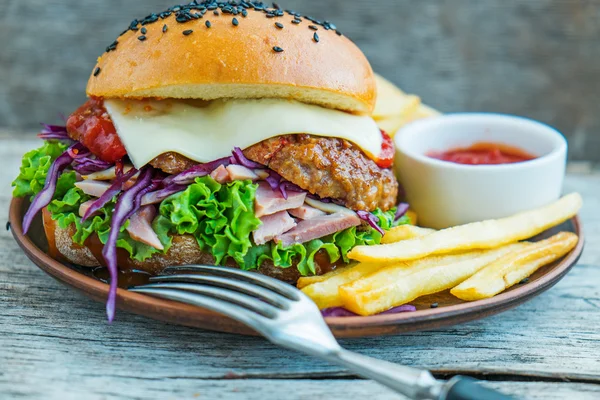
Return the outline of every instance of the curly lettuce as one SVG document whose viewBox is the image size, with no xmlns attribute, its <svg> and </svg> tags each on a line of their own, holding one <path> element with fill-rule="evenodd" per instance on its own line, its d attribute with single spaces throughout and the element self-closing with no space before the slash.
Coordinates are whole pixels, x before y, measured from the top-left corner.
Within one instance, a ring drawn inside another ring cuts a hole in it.
<svg viewBox="0 0 600 400">
<path fill-rule="evenodd" d="M 132 239 L 126 231 L 129 221 L 120 230 L 117 247 L 126 250 L 133 260 L 143 261 L 160 252 L 166 253 L 171 248 L 173 235 L 190 235 L 195 238 L 201 250 L 211 253 L 216 264 L 222 264 L 232 259 L 240 268 L 247 270 L 257 269 L 266 262 L 272 262 L 276 267 L 287 268 L 296 265 L 300 273 L 305 276 L 316 273 L 316 258 L 318 254 L 327 255 L 331 263 L 350 262 L 347 255 L 354 246 L 379 244 L 382 237 L 380 233 L 366 225 L 346 229 L 325 237 L 285 247 L 273 242 L 258 246 L 253 243 L 251 234 L 262 222 L 254 215 L 254 199 L 258 186 L 250 181 L 236 181 L 226 184 L 221 184 L 207 176 L 197 179 L 183 191 L 167 198 L 158 206 L 158 215 L 154 222 L 153 227 L 165 249 L 161 251 Z M 82 223 L 79 213 L 80 205 L 92 198 L 74 186 L 76 176 L 73 171 L 67 171 L 60 176 L 54 200 L 47 206 L 52 217 L 63 230 L 74 225 L 75 231 L 73 238 L 75 243 L 82 245 L 95 233 L 104 245 L 108 238 L 115 199 L 108 203 L 91 218 Z M 35 196 L 43 187 L 50 164 L 67 149 L 63 143 L 47 140 L 41 148 L 25 153 L 19 175 L 13 183 L 15 197 Z M 385 231 L 396 225 L 410 223 L 406 217 L 394 222 L 395 208 L 386 212 L 379 210 L 372 212 L 379 218 L 379 224 Z"/>
<path fill-rule="evenodd" d="M 40 148 L 29 151 L 23 157 L 18 177 L 12 183 L 14 197 L 34 197 L 44 186 L 48 171 L 52 163 L 66 150 L 68 146 L 58 141 L 44 141 L 44 143 Z M 55 198 L 63 196 L 69 188 L 73 187 L 75 180 L 75 172 L 62 174 L 57 183 L 57 189 Z"/>
</svg>

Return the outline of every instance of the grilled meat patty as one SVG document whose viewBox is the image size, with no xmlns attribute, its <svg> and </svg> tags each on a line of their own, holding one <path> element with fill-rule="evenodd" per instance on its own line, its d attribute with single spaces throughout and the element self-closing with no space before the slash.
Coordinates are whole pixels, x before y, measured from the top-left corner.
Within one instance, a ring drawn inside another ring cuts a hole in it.
<svg viewBox="0 0 600 400">
<path fill-rule="evenodd" d="M 339 199 L 348 207 L 354 210 L 364 210 L 371 211 L 377 208 L 385 210 L 392 208 L 396 203 L 398 192 L 398 183 L 392 170 L 381 168 L 355 145 L 343 139 L 319 137 L 303 134 L 280 136 L 266 140 L 245 150 L 244 155 L 253 161 L 266 165 L 284 178 L 306 190 L 323 198 Z"/>
</svg>

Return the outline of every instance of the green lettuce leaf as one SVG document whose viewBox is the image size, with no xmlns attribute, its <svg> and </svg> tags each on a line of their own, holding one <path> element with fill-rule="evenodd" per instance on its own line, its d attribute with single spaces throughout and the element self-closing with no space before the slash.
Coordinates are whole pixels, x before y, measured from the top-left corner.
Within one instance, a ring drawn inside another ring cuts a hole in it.
<svg viewBox="0 0 600 400">
<path fill-rule="evenodd" d="M 18 197 L 35 196 L 44 186 L 47 174 L 52 162 L 62 154 L 66 150 L 68 146 L 58 141 L 44 141 L 44 143 L 40 148 L 29 151 L 23 157 L 19 175 L 12 183 L 14 197 Z M 58 182 L 59 196 L 64 194 L 69 187 L 68 184 L 71 178 L 64 178 L 61 176 Z"/>
<path fill-rule="evenodd" d="M 197 179 L 183 191 L 167 198 L 160 204 L 158 216 L 153 223 L 153 227 L 165 249 L 165 254 L 172 245 L 172 235 L 192 235 L 202 250 L 212 254 L 217 265 L 232 260 L 244 270 L 256 269 L 268 261 L 281 268 L 288 268 L 295 264 L 302 275 L 316 274 L 315 258 L 317 254 L 326 254 L 332 264 L 339 261 L 350 262 L 347 256 L 351 249 L 359 245 L 378 245 L 382 237 L 380 233 L 365 225 L 354 227 L 302 244 L 296 244 L 286 247 L 272 242 L 258 246 L 251 239 L 251 234 L 261 223 L 254 213 L 254 201 L 257 185 L 249 181 L 237 181 L 226 184 L 220 184 L 208 176 Z M 106 243 L 110 229 L 110 223 L 116 199 L 108 203 L 87 221 L 81 222 L 79 207 L 91 198 L 74 186 L 76 176 L 73 171 L 67 171 L 59 177 L 55 197 L 48 207 L 53 219 L 64 229 L 71 225 L 75 226 L 74 242 L 83 245 L 92 234 L 97 234 L 102 244 Z M 48 170 L 52 162 L 67 149 L 63 143 L 46 141 L 42 147 L 29 152 L 24 156 L 19 176 L 13 183 L 15 196 L 34 196 L 43 188 Z M 144 261 L 161 251 L 132 239 L 126 231 L 127 223 L 120 230 L 117 246 L 127 251 L 132 259 Z M 385 231 L 396 225 L 410 223 L 406 216 L 394 223 L 395 208 L 386 212 L 379 210 L 372 212 L 378 217 L 380 225 Z"/>
</svg>

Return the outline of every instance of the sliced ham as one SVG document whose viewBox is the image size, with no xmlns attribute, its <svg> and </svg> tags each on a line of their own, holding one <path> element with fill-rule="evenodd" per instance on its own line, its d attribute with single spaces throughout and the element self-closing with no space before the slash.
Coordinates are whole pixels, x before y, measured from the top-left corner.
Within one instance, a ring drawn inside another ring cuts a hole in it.
<svg viewBox="0 0 600 400">
<path fill-rule="evenodd" d="M 213 179 L 219 183 L 223 184 L 229 182 L 230 180 L 229 172 L 227 170 L 225 166 L 221 165 L 219 165 L 210 175 Z"/>
<path fill-rule="evenodd" d="M 273 240 L 276 236 L 286 232 L 292 229 L 296 226 L 296 222 L 290 216 L 287 211 L 281 211 L 271 215 L 264 216 L 260 219 L 262 223 L 253 233 L 253 237 L 254 241 L 257 245 L 261 245 Z"/>
<path fill-rule="evenodd" d="M 293 216 L 305 220 L 312 219 L 317 217 L 326 215 L 325 212 L 305 204 L 297 208 L 287 211 Z"/>
<path fill-rule="evenodd" d="M 86 181 L 75 182 L 75 186 L 81 190 L 86 194 L 98 198 L 102 196 L 111 185 L 111 184 L 106 182 L 94 180 L 84 180 Z"/>
<path fill-rule="evenodd" d="M 154 206 L 147 205 L 140 208 L 137 212 L 133 214 L 129 221 L 130 221 L 129 225 L 126 230 L 133 240 L 146 244 L 159 250 L 164 250 L 164 247 L 152 227 L 152 223 L 156 215 L 156 210 Z"/>
<path fill-rule="evenodd" d="M 97 199 L 91 199 L 93 200 L 89 200 L 81 204 L 79 208 L 79 216 L 82 217 L 83 217 L 91 206 L 96 200 Z"/>
<path fill-rule="evenodd" d="M 267 182 L 260 182 L 255 197 L 255 213 L 258 218 L 266 215 L 270 215 L 282 211 L 297 208 L 303 205 L 306 198 L 306 192 L 301 192 L 289 191 L 287 200 L 279 191 L 273 191 Z"/>
<path fill-rule="evenodd" d="M 259 178 L 257 174 L 252 170 L 244 166 L 240 165 L 230 165 L 225 168 L 229 174 L 230 179 L 234 181 L 237 180 L 250 180 L 254 181 Z"/>
<path fill-rule="evenodd" d="M 321 216 L 312 219 L 300 221 L 295 228 L 283 234 L 278 236 L 274 239 L 277 243 L 281 243 L 285 247 L 289 246 L 295 243 L 304 243 L 314 239 L 320 238 L 351 227 L 361 225 L 361 220 L 355 213 L 351 214 L 343 212 L 339 212 L 334 214 Z"/>
</svg>

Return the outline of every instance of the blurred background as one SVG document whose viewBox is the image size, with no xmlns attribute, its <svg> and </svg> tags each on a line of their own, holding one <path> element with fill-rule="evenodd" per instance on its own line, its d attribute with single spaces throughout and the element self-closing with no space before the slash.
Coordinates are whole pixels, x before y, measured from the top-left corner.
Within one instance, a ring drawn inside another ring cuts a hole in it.
<svg viewBox="0 0 600 400">
<path fill-rule="evenodd" d="M 280 7 L 293 9 L 322 20 L 330 20 L 365 52 L 375 70 L 408 92 L 421 96 L 424 102 L 444 112 L 467 111 L 486 111 L 516 114 L 537 119 L 557 127 L 569 138 L 571 160 L 600 160 L 600 0 L 423 0 L 279 0 Z M 86 83 L 96 59 L 131 21 L 174 5 L 174 0 L 147 0 L 138 2 L 119 0 L 82 1 L 78 0 L 0 0 L 0 132 L 18 132 L 32 137 L 41 122 L 59 122 L 58 113 L 68 114 L 84 101 Z"/>
</svg>

